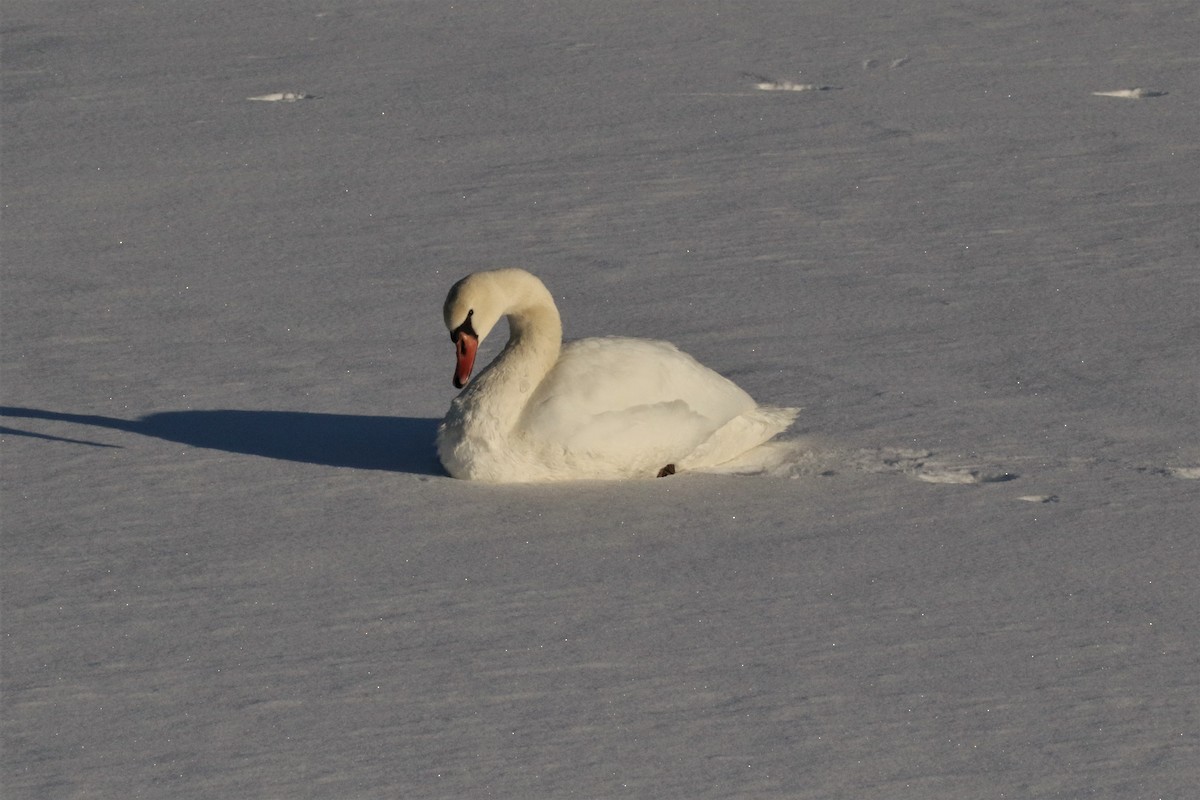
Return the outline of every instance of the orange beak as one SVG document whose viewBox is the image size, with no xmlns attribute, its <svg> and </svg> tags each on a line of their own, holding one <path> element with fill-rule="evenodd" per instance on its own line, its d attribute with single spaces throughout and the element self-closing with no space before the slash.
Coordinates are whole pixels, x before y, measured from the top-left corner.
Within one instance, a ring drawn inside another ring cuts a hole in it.
<svg viewBox="0 0 1200 800">
<path fill-rule="evenodd" d="M 478 347 L 478 337 L 460 328 L 451 335 L 456 347 L 457 360 L 453 384 L 455 388 L 462 389 L 468 381 L 472 371 Z"/>
</svg>

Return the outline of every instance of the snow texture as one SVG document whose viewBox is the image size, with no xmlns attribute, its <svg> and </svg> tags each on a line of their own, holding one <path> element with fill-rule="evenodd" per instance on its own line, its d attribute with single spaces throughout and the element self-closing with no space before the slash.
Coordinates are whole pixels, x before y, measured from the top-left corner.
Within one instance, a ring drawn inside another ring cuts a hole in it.
<svg viewBox="0 0 1200 800">
<path fill-rule="evenodd" d="M 1200 783 L 1200 161 L 1197 3 L 767 2 L 348 2 L 75 3 L 8 0 L 3 33 L 2 551 L 2 797 L 143 798 L 1188 798 Z M 452 396 L 453 350 L 440 319 L 445 291 L 468 271 L 511 265 L 535 271 L 555 293 L 569 338 L 613 334 L 670 340 L 770 405 L 805 407 L 791 434 L 725 474 L 545 486 L 491 487 L 446 478 L 433 456 L 434 431 Z M 759 91 L 746 75 L 797 85 L 837 91 Z M 1140 103 L 1094 95 L 1141 86 Z"/>
</svg>

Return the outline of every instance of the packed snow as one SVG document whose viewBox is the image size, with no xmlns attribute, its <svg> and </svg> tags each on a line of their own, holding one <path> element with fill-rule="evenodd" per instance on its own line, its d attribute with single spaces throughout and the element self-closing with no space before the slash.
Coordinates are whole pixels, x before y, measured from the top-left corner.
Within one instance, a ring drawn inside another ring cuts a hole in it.
<svg viewBox="0 0 1200 800">
<path fill-rule="evenodd" d="M 0 792 L 6 800 L 53 798 L 1080 798 L 1189 798 L 1200 784 L 1200 88 L 1200 7 L 1194 1 L 1013 4 L 970 2 L 445 2 L 69 3 L 9 0 L 4 8 L 0 449 L 3 461 Z M 720 474 L 527 486 L 486 485 L 447 478 L 434 454 L 434 433 L 453 396 L 454 352 L 440 315 L 447 288 L 466 273 L 505 265 L 534 271 L 554 293 L 569 338 L 617 335 L 669 340 L 770 405 L 804 407 L 791 431 Z"/>
</svg>

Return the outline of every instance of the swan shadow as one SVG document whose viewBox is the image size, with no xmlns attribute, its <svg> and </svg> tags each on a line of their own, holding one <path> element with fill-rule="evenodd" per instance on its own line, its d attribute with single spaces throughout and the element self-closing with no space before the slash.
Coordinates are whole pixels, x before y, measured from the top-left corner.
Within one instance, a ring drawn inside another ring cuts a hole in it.
<svg viewBox="0 0 1200 800">
<path fill-rule="evenodd" d="M 96 415 L 75 414 L 20 407 L 0 407 L 0 417 L 63 422 L 133 433 L 202 448 L 326 466 L 413 473 L 419 475 L 442 476 L 446 474 L 437 460 L 434 442 L 439 419 L 429 418 L 370 416 L 283 411 L 211 410 L 157 412 L 132 420 Z M 6 434 L 99 447 L 116 446 L 82 439 L 54 436 L 5 427 L 0 429 Z"/>
</svg>

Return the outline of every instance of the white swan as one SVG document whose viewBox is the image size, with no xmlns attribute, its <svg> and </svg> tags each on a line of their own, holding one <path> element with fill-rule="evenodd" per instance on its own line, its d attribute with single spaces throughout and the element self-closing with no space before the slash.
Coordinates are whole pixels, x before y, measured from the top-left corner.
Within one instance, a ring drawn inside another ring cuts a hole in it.
<svg viewBox="0 0 1200 800">
<path fill-rule="evenodd" d="M 444 306 L 444 319 L 458 353 L 453 385 L 466 388 L 454 399 L 437 435 L 437 450 L 443 466 L 453 477 L 493 482 L 519 482 L 664 476 L 678 470 L 701 469 L 727 462 L 774 436 L 791 424 L 799 409 L 761 407 L 739 387 L 668 343 L 627 338 L 590 338 L 562 345 L 562 324 L 552 297 L 538 277 L 519 269 L 501 269 L 471 274 L 452 286 Z M 493 362 L 468 384 L 478 346 L 503 315 L 508 318 L 510 333 L 506 346 Z"/>
</svg>

